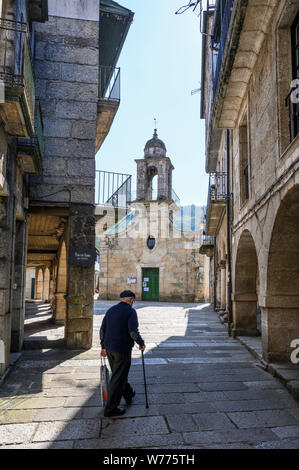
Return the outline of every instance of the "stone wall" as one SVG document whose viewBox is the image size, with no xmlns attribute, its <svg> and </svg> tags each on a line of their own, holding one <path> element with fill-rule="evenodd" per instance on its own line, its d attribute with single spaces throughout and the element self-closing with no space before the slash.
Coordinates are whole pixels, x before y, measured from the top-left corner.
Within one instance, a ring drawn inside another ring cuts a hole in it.
<svg viewBox="0 0 299 470">
<path fill-rule="evenodd" d="M 49 201 L 76 202 L 94 203 L 95 151 L 97 112 L 98 75 L 99 52 L 98 35 L 99 21 L 92 21 L 50 16 L 49 21 L 43 24 L 36 24 L 35 64 L 36 84 L 36 94 L 41 102 L 44 125 L 44 138 L 45 146 L 42 176 L 31 176 L 30 196 L 32 200 L 45 198 Z M 52 196 L 47 196 L 52 193 L 57 193 Z"/>
</svg>

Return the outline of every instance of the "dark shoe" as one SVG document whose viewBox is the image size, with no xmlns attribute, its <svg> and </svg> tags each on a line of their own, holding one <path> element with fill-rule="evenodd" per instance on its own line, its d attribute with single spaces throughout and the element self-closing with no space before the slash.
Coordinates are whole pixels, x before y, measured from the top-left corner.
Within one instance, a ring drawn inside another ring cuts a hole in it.
<svg viewBox="0 0 299 470">
<path fill-rule="evenodd" d="M 126 410 L 124 409 L 126 408 L 115 408 L 115 409 L 109 412 L 104 412 L 104 417 L 111 417 L 120 416 L 124 414 Z"/>
<path fill-rule="evenodd" d="M 127 398 L 125 398 L 126 404 L 129 405 L 132 403 L 132 399 L 134 398 L 136 394 L 135 390 L 133 390 L 132 393 L 131 397 Z"/>
</svg>

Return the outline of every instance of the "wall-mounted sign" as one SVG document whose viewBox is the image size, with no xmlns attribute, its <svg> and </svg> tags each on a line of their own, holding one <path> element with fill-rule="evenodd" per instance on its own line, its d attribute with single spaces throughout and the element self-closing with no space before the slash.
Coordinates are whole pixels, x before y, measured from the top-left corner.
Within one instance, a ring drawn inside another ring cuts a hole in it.
<svg viewBox="0 0 299 470">
<path fill-rule="evenodd" d="M 127 284 L 136 284 L 137 280 L 136 278 L 127 278 Z"/>
<path fill-rule="evenodd" d="M 144 292 L 149 292 L 149 288 L 148 287 L 144 287 L 143 291 L 144 289 Z"/>
<path fill-rule="evenodd" d="M 84 246 L 76 247 L 72 245 L 70 246 L 69 255 L 69 264 L 73 266 L 78 266 L 89 267 L 94 266 L 96 259 L 96 249 L 93 247 Z"/>
</svg>

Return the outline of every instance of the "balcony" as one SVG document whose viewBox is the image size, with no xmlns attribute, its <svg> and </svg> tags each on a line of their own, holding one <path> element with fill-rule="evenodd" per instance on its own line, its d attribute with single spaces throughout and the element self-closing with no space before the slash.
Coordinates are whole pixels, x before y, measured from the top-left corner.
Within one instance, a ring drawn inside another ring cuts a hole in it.
<svg viewBox="0 0 299 470">
<path fill-rule="evenodd" d="M 131 175 L 112 172 L 96 170 L 96 193 L 95 204 L 102 206 L 109 206 L 113 208 L 121 208 L 126 209 L 130 206 L 127 205 L 131 198 L 131 183 L 132 177 Z"/>
<path fill-rule="evenodd" d="M 4 90 L 4 96 L 0 103 L 0 115 L 5 125 L 5 129 L 7 133 L 13 136 L 28 138 L 34 133 L 35 86 L 34 83 L 34 76 L 27 23 L 3 19 L 0 19 L 0 84 Z"/>
<path fill-rule="evenodd" d="M 37 174 L 41 172 L 42 168 L 42 159 L 44 151 L 43 130 L 43 122 L 41 112 L 40 102 L 38 100 L 36 103 L 35 118 L 35 133 L 28 139 L 18 138 L 17 143 L 17 151 L 18 161 L 24 173 Z"/>
<path fill-rule="evenodd" d="M 203 237 L 201 245 L 199 249 L 200 254 L 205 255 L 209 257 L 212 257 L 214 253 L 214 251 L 215 237 L 213 236 L 203 235 Z"/>
<path fill-rule="evenodd" d="M 120 104 L 120 68 L 107 66 L 99 66 L 99 80 L 98 103 L 97 139 L 96 140 L 96 152 L 98 151 L 108 134 Z"/>
<path fill-rule="evenodd" d="M 286 96 L 285 104 L 288 108 L 289 112 L 289 126 L 290 144 L 295 138 L 299 132 L 299 104 L 297 96 L 297 87 L 292 87 L 287 97 Z"/>
<path fill-rule="evenodd" d="M 216 236 L 218 228 L 219 223 L 224 213 L 226 206 L 227 191 L 226 190 L 226 180 L 227 174 L 223 172 L 218 173 L 210 173 L 209 186 L 207 205 L 206 226 L 206 235 L 212 236 Z"/>
</svg>

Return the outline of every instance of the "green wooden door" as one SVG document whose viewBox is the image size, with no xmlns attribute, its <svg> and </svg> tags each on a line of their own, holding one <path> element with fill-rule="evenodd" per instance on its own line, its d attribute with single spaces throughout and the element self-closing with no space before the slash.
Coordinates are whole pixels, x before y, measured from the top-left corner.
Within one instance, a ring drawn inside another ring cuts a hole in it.
<svg viewBox="0 0 299 470">
<path fill-rule="evenodd" d="M 159 268 L 143 268 L 142 273 L 142 299 L 146 301 L 159 301 Z"/>
</svg>

